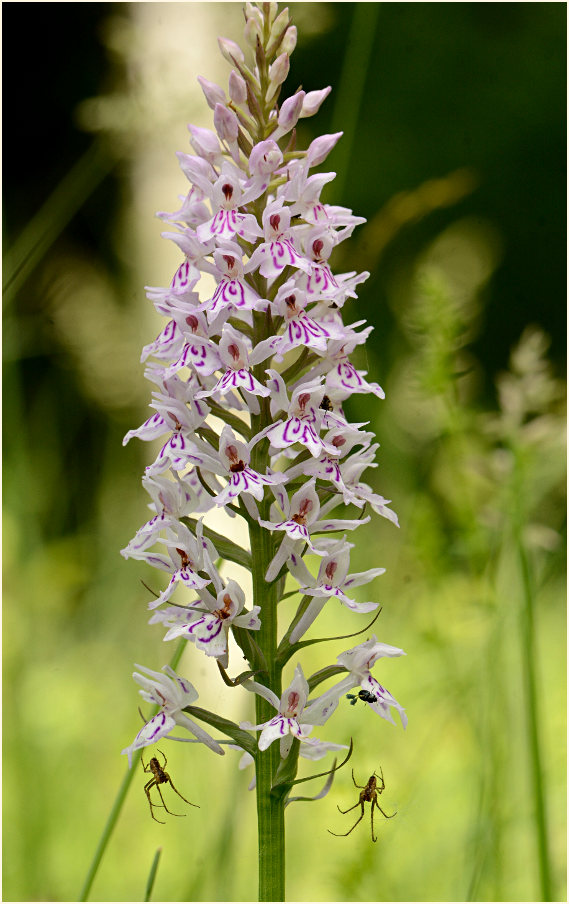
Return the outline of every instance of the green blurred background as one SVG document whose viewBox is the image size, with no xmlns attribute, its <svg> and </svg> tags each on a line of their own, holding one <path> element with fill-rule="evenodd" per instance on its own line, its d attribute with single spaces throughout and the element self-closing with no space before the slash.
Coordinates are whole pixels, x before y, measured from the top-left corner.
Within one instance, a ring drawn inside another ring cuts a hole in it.
<svg viewBox="0 0 569 904">
<path fill-rule="evenodd" d="M 331 837 L 351 824 L 337 812 L 358 799 L 347 767 L 327 797 L 314 804 L 296 803 L 287 811 L 289 900 L 565 900 L 565 887 L 565 247 L 565 5 L 560 3 L 292 3 L 299 39 L 286 89 L 334 87 L 318 116 L 302 122 L 300 147 L 322 132 L 344 130 L 344 138 L 322 167 L 340 174 L 323 197 L 369 219 L 332 261 L 336 270 L 372 270 L 348 318 L 366 317 L 375 328 L 360 364 L 387 390 L 385 403 L 353 402 L 353 419 L 370 419 L 381 443 L 379 468 L 368 477 L 400 515 L 400 531 L 378 517 L 358 532 L 353 571 L 382 564 L 388 572 L 367 589 L 384 607 L 374 629 L 381 640 L 405 648 L 408 657 L 379 663 L 374 672 L 409 712 L 406 733 L 347 703 L 319 736 L 356 746 L 352 762 L 359 783 L 381 766 L 387 783 L 381 803 L 398 817 L 379 826 L 380 841 L 371 844 L 367 819 L 347 838 Z M 4 900 L 76 900 L 125 769 L 120 753 L 139 729 L 133 662 L 159 669 L 173 651 L 146 622 L 143 579 L 156 584 L 156 575 L 118 554 L 146 517 L 146 498 L 138 480 L 152 452 L 143 444 L 120 445 L 125 431 L 145 420 L 150 391 L 138 355 L 161 328 L 142 287 L 167 284 L 180 256 L 161 237 L 155 210 L 174 210 L 186 185 L 173 152 L 188 149 L 186 123 L 212 124 L 195 77 L 200 74 L 225 86 L 229 68 L 217 54 L 216 34 L 242 40 L 239 3 L 4 3 L 4 123 Z M 141 775 L 136 777 L 90 895 L 93 901 L 141 900 L 155 849 L 163 848 L 154 900 L 252 900 L 256 896 L 255 803 L 234 751 L 217 759 L 204 748 L 166 745 L 176 787 L 202 808 L 161 826 L 150 820 Z M 200 690 L 200 702 L 236 719 L 251 717 L 243 692 L 221 689 L 214 669 L 191 649 L 179 667 Z M 367 623 L 329 605 L 312 630 L 313 636 L 353 632 Z M 331 662 L 346 642 L 309 647 L 305 673 Z"/>
</svg>

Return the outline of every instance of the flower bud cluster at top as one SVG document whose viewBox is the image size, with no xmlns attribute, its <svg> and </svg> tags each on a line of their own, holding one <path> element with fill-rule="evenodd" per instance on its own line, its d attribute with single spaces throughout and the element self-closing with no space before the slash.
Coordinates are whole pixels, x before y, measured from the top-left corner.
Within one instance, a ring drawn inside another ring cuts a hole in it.
<svg viewBox="0 0 569 904">
<path fill-rule="evenodd" d="M 148 606 L 154 611 L 150 621 L 166 628 L 165 640 L 186 637 L 224 669 L 228 666 L 228 637 L 230 630 L 255 671 L 262 660 L 261 627 L 267 614 L 262 593 L 248 606 L 244 591 L 235 580 L 225 580 L 219 572 L 220 556 L 254 570 L 259 561 L 254 542 L 247 551 L 203 524 L 204 514 L 219 507 L 246 520 L 251 537 L 263 531 L 270 554 L 263 564 L 263 582 L 278 590 L 266 607 L 281 598 L 287 574 L 295 580 L 303 600 L 280 645 L 283 663 L 296 653 L 298 642 L 331 598 L 359 614 L 378 609 L 375 602 L 355 602 L 350 591 L 383 573 L 381 567 L 350 575 L 350 532 L 371 519 L 362 512 L 368 507 L 396 524 L 398 519 L 385 500 L 361 480 L 364 469 L 375 466 L 375 434 L 347 420 L 343 403 L 357 392 L 384 398 L 383 390 L 350 362 L 350 356 L 372 331 L 363 320 L 344 324 L 343 307 L 369 273 L 334 273 L 328 261 L 333 251 L 363 220 L 346 208 L 323 203 L 320 193 L 336 174 L 311 172 L 327 158 L 342 133 L 317 137 L 305 151 L 296 149 L 297 120 L 315 114 L 331 89 L 300 91 L 278 102 L 297 37 L 286 8 L 278 15 L 276 4 L 245 4 L 245 39 L 256 60 L 250 67 L 241 48 L 231 40 L 219 38 L 220 51 L 232 67 L 227 92 L 204 78 L 199 79 L 216 131 L 189 125 L 193 154 L 178 153 L 179 163 L 191 186 L 176 213 L 157 214 L 172 230 L 162 234 L 177 244 L 185 256 L 168 287 L 146 289 L 149 298 L 169 322 L 142 354 L 146 376 L 154 385 L 151 417 L 124 437 L 163 441 L 155 461 L 146 470 L 142 483 L 152 499 L 152 516 L 121 553 L 146 562 L 170 576 L 167 586 Z M 360 698 L 379 715 L 393 722 L 390 707 L 397 709 L 405 726 L 405 711 L 369 672 L 378 657 L 402 655 L 403 651 L 373 638 L 340 655 L 332 673 L 349 673 L 335 687 L 311 701 L 300 663 L 281 699 L 263 680 L 243 680 L 244 686 L 276 707 L 277 716 L 257 727 L 245 722 L 240 728 L 261 728 L 260 750 L 279 737 L 283 757 L 296 736 L 313 758 L 338 747 L 307 737 L 313 725 L 325 722 L 344 692 L 358 685 L 368 693 Z M 220 754 L 221 746 L 182 711 L 198 697 L 192 685 L 166 666 L 166 675 L 142 667 L 135 675 L 144 699 L 161 707 L 124 753 L 153 743 L 180 725 Z M 321 557 L 318 575 L 313 577 L 302 557 L 307 553 Z M 183 604 L 168 604 L 174 591 L 182 586 L 192 593 Z M 204 273 L 216 282 L 213 293 L 197 287 Z M 353 506 L 353 519 L 337 518 L 337 506 Z M 224 421 L 219 434 L 207 419 L 210 414 Z"/>
</svg>

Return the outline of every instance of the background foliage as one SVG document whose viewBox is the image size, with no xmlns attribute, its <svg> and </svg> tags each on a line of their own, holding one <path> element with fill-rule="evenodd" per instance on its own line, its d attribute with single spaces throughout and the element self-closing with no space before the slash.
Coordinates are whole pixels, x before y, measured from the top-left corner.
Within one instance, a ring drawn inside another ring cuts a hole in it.
<svg viewBox="0 0 569 904">
<path fill-rule="evenodd" d="M 317 132 L 344 130 L 344 138 L 326 163 L 339 174 L 326 198 L 368 217 L 335 267 L 373 271 L 351 313 L 375 324 L 364 365 L 386 390 L 387 401 L 357 414 L 371 420 L 382 446 L 376 488 L 394 501 L 402 526 L 399 532 L 376 519 L 358 535 L 357 570 L 382 564 L 388 571 L 372 588 L 384 608 L 375 626 L 379 639 L 406 649 L 407 659 L 385 663 L 375 672 L 410 714 L 406 735 L 347 702 L 325 739 L 355 742 L 353 765 L 359 782 L 382 765 L 387 787 L 381 802 L 398 817 L 380 826 L 380 842 L 372 846 L 365 822 L 345 840 L 327 834 L 347 827 L 336 808 L 356 802 L 348 768 L 340 773 L 328 797 L 314 805 L 294 804 L 288 814 L 290 900 L 536 900 L 548 884 L 552 899 L 564 900 L 565 812 L 564 418 L 565 306 L 565 5 L 556 3 L 360 4 L 290 4 L 301 35 L 286 88 L 334 86 L 319 116 L 302 124 L 301 147 Z M 166 285 L 179 256 L 161 240 L 154 210 L 172 208 L 185 186 L 173 153 L 187 147 L 186 121 L 211 124 L 195 78 L 199 73 L 224 85 L 228 69 L 217 58 L 215 34 L 240 37 L 239 4 L 10 4 L 3 4 L 6 67 L 12 72 L 5 102 L 4 193 L 4 900 L 76 900 L 126 765 L 118 754 L 138 729 L 137 693 L 130 676 L 135 661 L 158 669 L 172 653 L 145 621 L 144 569 L 117 555 L 145 517 L 145 499 L 138 480 L 150 453 L 142 444 L 121 447 L 124 432 L 144 420 L 149 391 L 137 358 L 160 327 L 144 295 L 143 284 Z M 169 744 L 166 752 L 176 785 L 202 808 L 162 827 L 150 820 L 139 773 L 94 886 L 93 900 L 141 900 L 156 846 L 164 848 L 153 895 L 158 900 L 250 900 L 256 893 L 254 800 L 231 752 L 222 760 L 197 747 Z M 191 649 L 181 668 L 200 689 L 200 704 L 225 707 L 232 718 L 251 716 Z M 357 630 L 352 616 L 332 611 L 315 623 L 313 636 Z M 542 755 L 544 828 L 539 823 L 531 745 Z M 331 661 L 342 646 L 316 647 L 314 669 Z M 11 56 L 25 32 L 26 60 Z"/>
</svg>

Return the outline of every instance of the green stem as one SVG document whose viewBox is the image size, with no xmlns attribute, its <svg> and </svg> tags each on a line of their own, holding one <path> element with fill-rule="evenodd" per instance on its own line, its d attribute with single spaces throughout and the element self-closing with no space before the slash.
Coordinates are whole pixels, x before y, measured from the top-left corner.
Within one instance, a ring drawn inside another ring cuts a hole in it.
<svg viewBox="0 0 569 904">
<path fill-rule="evenodd" d="M 258 755 L 256 775 L 258 831 L 259 881 L 259 901 L 285 901 L 285 861 L 284 794 L 271 795 L 272 782 L 280 761 L 279 743 L 273 742 L 267 750 Z"/>
<path fill-rule="evenodd" d="M 520 614 L 520 635 L 525 687 L 525 698 L 529 753 L 535 812 L 536 842 L 540 877 L 541 901 L 554 901 L 552 886 L 551 864 L 547 828 L 547 815 L 545 786 L 540 742 L 535 665 L 536 661 L 536 652 L 534 622 L 534 596 L 529 559 L 523 543 L 520 523 L 517 523 L 515 539 L 523 586 L 523 604 Z"/>
<path fill-rule="evenodd" d="M 280 750 L 278 742 L 273 742 L 266 751 L 259 751 L 256 758 L 256 784 L 258 828 L 259 874 L 259 901 L 285 901 L 285 866 L 284 793 L 271 793 L 273 782 L 280 763 Z M 267 662 L 268 680 L 262 681 L 281 699 L 281 667 L 277 659 L 277 583 L 269 584 L 265 581 L 265 573 L 273 554 L 272 535 L 257 524 L 250 524 L 251 548 L 253 552 L 253 591 L 255 604 L 261 605 L 261 625 L 258 642 Z M 256 722 L 261 725 L 275 716 L 275 709 L 263 698 L 256 695 Z"/>
<path fill-rule="evenodd" d="M 286 788 L 274 793 L 272 786 L 281 761 L 279 744 L 275 741 L 264 751 L 258 751 L 256 758 L 256 785 L 258 830 L 259 901 L 285 901 L 285 846 L 284 811 Z M 280 699 L 282 691 L 281 686 L 282 666 L 277 658 L 278 638 L 277 606 L 279 599 L 279 581 L 268 583 L 264 577 L 275 551 L 272 533 L 261 527 L 257 521 L 250 521 L 249 526 L 254 604 L 261 607 L 261 625 L 257 640 L 267 666 L 267 672 L 259 678 Z M 264 440 L 256 444 L 252 451 L 252 467 L 260 473 L 266 473 L 269 462 L 268 442 Z M 252 429 L 255 434 L 265 428 L 271 421 L 268 399 L 260 400 L 260 414 L 252 417 Z M 274 706 L 256 694 L 256 724 L 264 724 L 275 716 Z M 268 328 L 266 315 L 260 314 L 254 318 L 256 343 L 264 338 Z M 266 496 L 258 505 L 261 520 L 269 520 L 270 499 Z"/>
<path fill-rule="evenodd" d="M 259 901 L 285 901 L 285 847 L 284 808 L 288 787 L 272 788 L 281 762 L 279 744 L 275 741 L 264 751 L 258 751 L 256 757 L 256 783 L 258 831 Z M 263 528 L 255 521 L 248 521 L 252 566 L 251 570 L 254 604 L 261 607 L 260 617 L 261 625 L 257 639 L 267 671 L 258 679 L 280 698 L 282 691 L 281 684 L 282 666 L 277 659 L 278 636 L 277 605 L 283 589 L 283 581 L 266 582 L 265 575 L 275 551 L 275 543 L 271 532 Z M 273 130 L 269 125 L 270 113 L 275 107 L 279 91 L 269 84 L 269 66 L 276 51 L 276 44 L 269 57 L 266 51 L 270 46 L 270 32 L 275 13 L 274 6 L 264 2 L 261 8 L 263 19 L 261 40 L 256 49 L 258 77 L 258 92 L 250 82 L 253 106 L 249 108 L 257 114 L 257 131 L 250 136 L 257 142 L 262 140 Z M 253 319 L 253 347 L 273 333 L 275 328 L 270 309 L 265 312 L 255 312 Z M 251 465 L 258 473 L 265 474 L 270 463 L 268 454 L 269 444 L 266 439 L 256 443 L 252 451 Z M 261 398 L 259 414 L 251 416 L 251 434 L 255 435 L 272 423 L 268 398 Z M 283 273 L 268 289 L 267 280 L 251 276 L 251 281 L 262 298 L 274 299 L 279 285 L 287 276 Z M 256 722 L 260 725 L 271 720 L 275 714 L 274 707 L 263 698 L 256 694 Z M 267 191 L 251 207 L 260 223 L 267 199 Z M 261 520 L 269 519 L 270 499 L 266 496 L 258 505 Z M 252 369 L 256 378 L 264 381 L 264 364 L 258 364 Z"/>
</svg>

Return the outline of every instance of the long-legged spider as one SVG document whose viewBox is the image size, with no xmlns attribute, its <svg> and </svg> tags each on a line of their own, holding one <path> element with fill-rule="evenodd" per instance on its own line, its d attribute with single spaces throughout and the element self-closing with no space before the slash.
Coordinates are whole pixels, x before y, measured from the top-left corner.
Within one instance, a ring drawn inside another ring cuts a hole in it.
<svg viewBox="0 0 569 904">
<path fill-rule="evenodd" d="M 382 793 L 385 788 L 382 770 L 380 766 L 381 775 L 373 774 L 369 779 L 365 786 L 358 785 L 355 779 L 353 769 L 352 770 L 352 778 L 355 786 L 362 789 L 359 795 L 359 801 L 352 807 L 347 810 L 342 810 L 338 805 L 338 809 L 341 813 L 345 814 L 356 808 L 357 806 L 361 806 L 361 814 L 349 831 L 345 833 L 335 833 L 328 829 L 329 833 L 340 837 L 344 837 L 350 834 L 364 816 L 364 802 L 371 802 L 371 831 L 372 841 L 376 843 L 377 839 L 374 835 L 373 818 L 374 808 L 377 807 L 385 818 L 392 818 L 396 813 L 389 815 L 385 813 L 378 803 L 378 795 Z M 376 780 L 380 779 L 380 785 Z"/>
<path fill-rule="evenodd" d="M 169 783 L 177 795 L 183 800 L 192 806 L 200 808 L 199 806 L 192 803 L 181 794 L 174 785 L 169 774 L 164 769 L 167 763 L 166 757 L 162 751 L 158 751 L 164 757 L 164 767 L 162 767 L 156 757 L 152 757 L 146 766 L 141 755 L 141 760 L 144 772 L 152 774 L 153 778 L 148 781 L 144 787 L 145 792 L 149 803 L 151 815 L 154 820 L 162 824 L 166 824 L 154 816 L 153 807 L 159 806 L 163 806 L 168 814 L 182 817 L 186 814 L 175 814 L 167 808 L 162 795 L 160 784 Z M 150 789 L 156 785 L 162 804 L 153 804 L 150 795 Z"/>
</svg>

